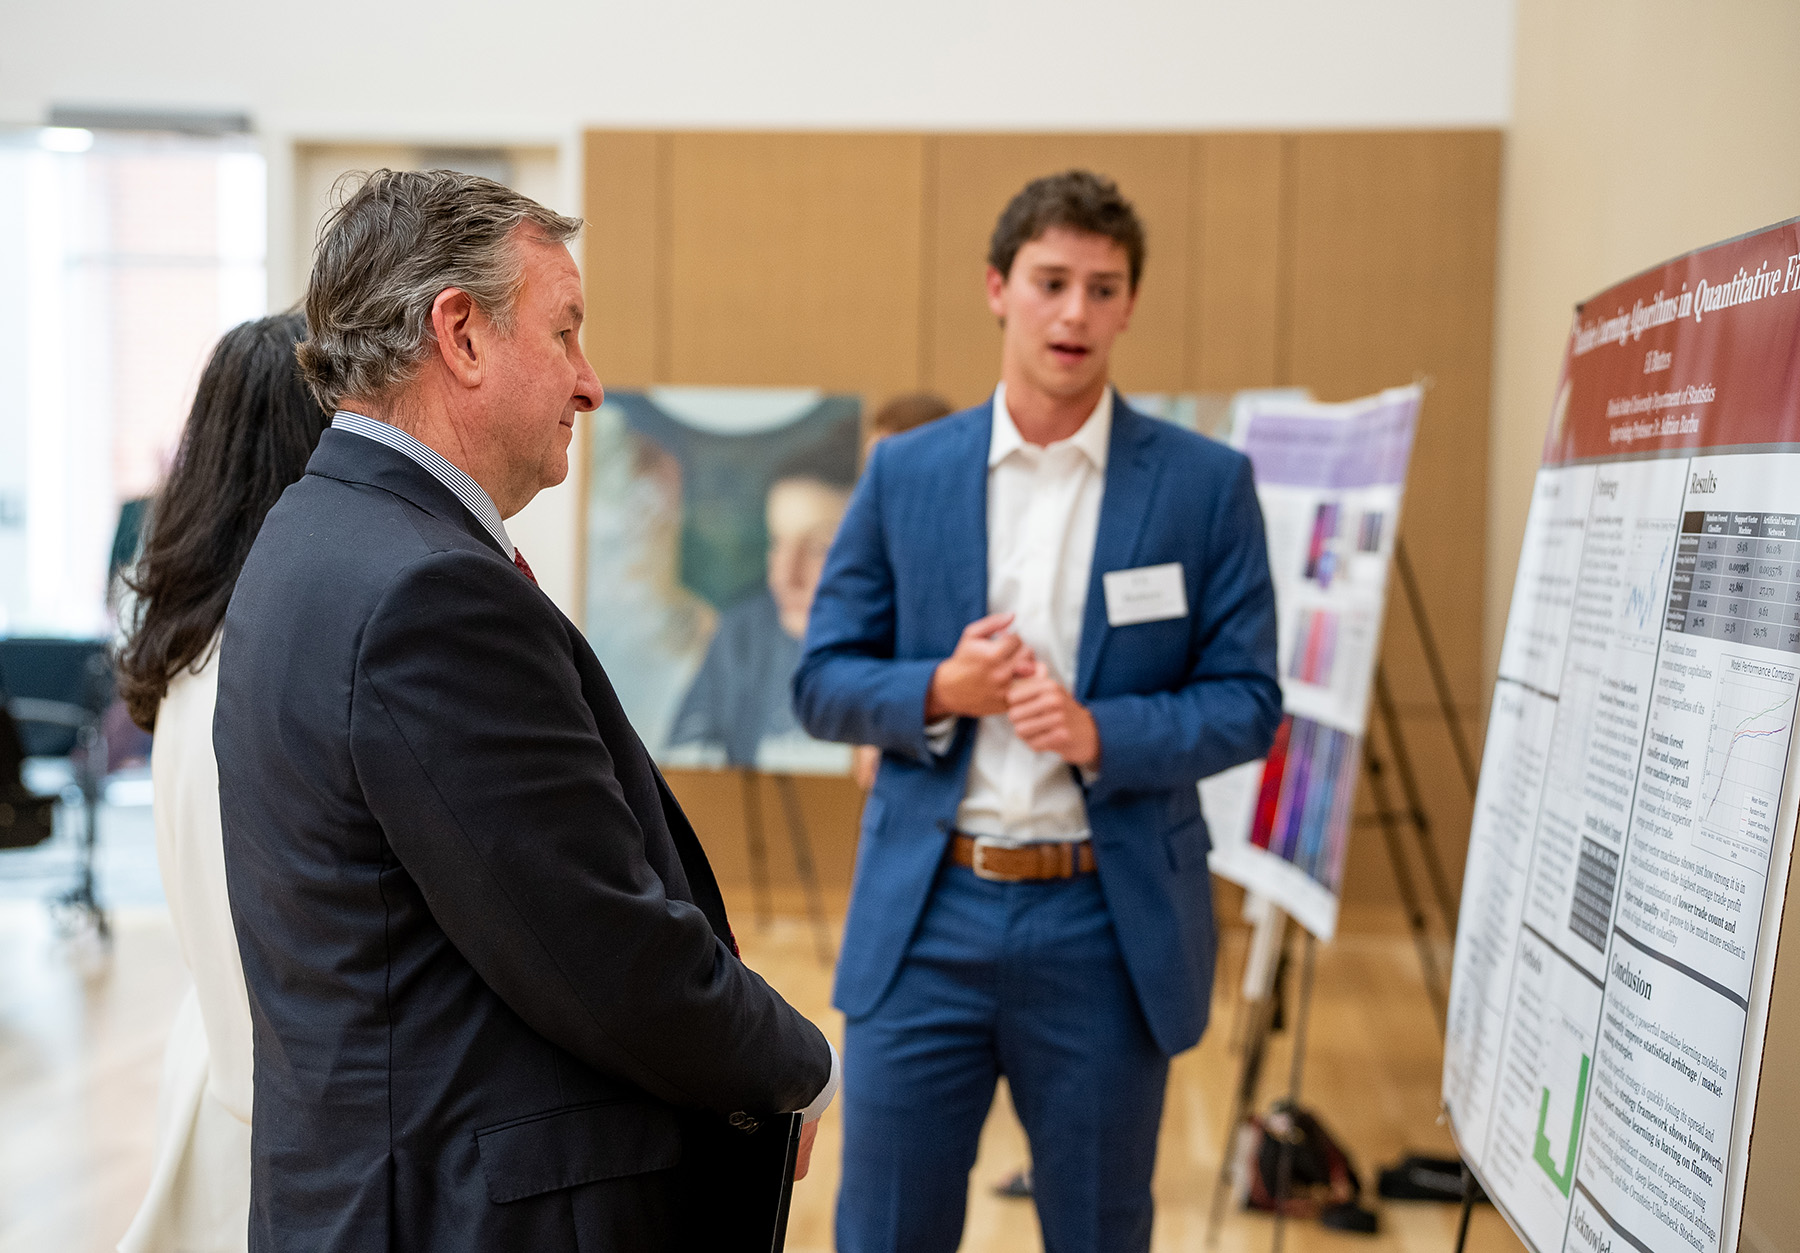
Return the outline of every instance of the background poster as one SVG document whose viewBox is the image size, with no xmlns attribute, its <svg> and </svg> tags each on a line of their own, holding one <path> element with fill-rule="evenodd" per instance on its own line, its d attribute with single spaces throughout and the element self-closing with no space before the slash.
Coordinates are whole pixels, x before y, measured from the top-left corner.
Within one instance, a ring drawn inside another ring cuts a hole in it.
<svg viewBox="0 0 1800 1253">
<path fill-rule="evenodd" d="M 787 773 L 845 773 L 851 748 L 811 739 L 794 722 L 790 690 L 813 592 L 859 469 L 860 400 L 807 389 L 667 388 L 611 393 L 593 417 L 587 452 L 584 630 L 618 692 L 627 714 L 658 761 L 675 766 L 750 766 Z"/>
<path fill-rule="evenodd" d="M 1231 442 L 1251 458 L 1264 517 L 1278 613 L 1278 661 L 1285 714 L 1267 761 L 1245 764 L 1199 785 L 1213 841 L 1211 871 L 1268 898 L 1320 938 L 1332 937 L 1373 671 L 1377 660 L 1387 578 L 1422 391 L 1413 385 L 1343 404 L 1324 404 L 1290 396 L 1247 396 L 1233 414 Z"/>
<path fill-rule="evenodd" d="M 1790 223 L 1683 257 L 1626 281 L 1577 308 L 1526 528 L 1490 715 L 1456 938 L 1442 1092 L 1461 1153 L 1520 1236 L 1533 1251 L 1705 1253 L 1736 1248 L 1778 926 L 1792 851 L 1796 809 L 1794 716 L 1800 691 L 1800 225 Z"/>
</svg>

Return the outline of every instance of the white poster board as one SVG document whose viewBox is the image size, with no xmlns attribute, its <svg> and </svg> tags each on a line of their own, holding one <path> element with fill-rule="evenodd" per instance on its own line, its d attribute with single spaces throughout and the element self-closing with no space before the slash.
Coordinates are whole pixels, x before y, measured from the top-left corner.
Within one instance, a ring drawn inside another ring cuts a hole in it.
<svg viewBox="0 0 1800 1253">
<path fill-rule="evenodd" d="M 1388 576 L 1422 391 L 1410 385 L 1350 403 L 1328 404 L 1287 396 L 1249 396 L 1234 412 L 1231 442 L 1251 457 L 1264 518 L 1278 614 L 1278 662 L 1285 714 L 1268 758 L 1230 770 L 1199 785 L 1213 843 L 1209 868 L 1278 906 L 1321 939 L 1333 936 L 1371 684 L 1378 655 Z"/>
<path fill-rule="evenodd" d="M 1791 223 L 1683 257 L 1622 283 L 1578 308 L 1526 529 L 1490 715 L 1456 940 L 1442 1093 L 1460 1149 L 1489 1195 L 1533 1251 L 1704 1253 L 1735 1249 L 1769 991 L 1796 818 L 1794 711 L 1800 688 L 1800 228 Z"/>
</svg>

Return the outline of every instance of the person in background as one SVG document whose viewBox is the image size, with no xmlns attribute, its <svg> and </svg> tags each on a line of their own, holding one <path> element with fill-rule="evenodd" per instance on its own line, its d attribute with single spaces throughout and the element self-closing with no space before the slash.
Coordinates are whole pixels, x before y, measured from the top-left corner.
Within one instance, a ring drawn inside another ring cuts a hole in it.
<svg viewBox="0 0 1800 1253">
<path fill-rule="evenodd" d="M 1250 464 L 1242 454 L 1130 409 L 1109 384 L 1110 349 L 1129 324 L 1143 267 L 1144 230 L 1113 182 L 1081 170 L 1032 181 L 1003 210 L 990 241 L 985 295 L 1002 328 L 1001 380 L 989 403 L 878 443 L 856 489 L 818 587 L 794 694 L 801 725 L 818 738 L 880 746 L 884 760 L 866 806 L 833 1001 L 846 1014 L 843 1166 L 835 1231 L 839 1253 L 949 1253 L 959 1242 L 980 1131 L 1003 1074 L 1031 1146 L 1034 1201 L 1050 1253 L 1149 1249 L 1154 1212 L 1150 1186 L 1170 1056 L 1196 1044 L 1208 1019 L 1216 944 L 1197 780 L 1265 753 L 1280 719 L 1274 598 Z"/>
<path fill-rule="evenodd" d="M 176 1015 L 164 1059 L 151 1187 L 119 1247 L 122 1253 L 225 1253 L 246 1248 L 250 1189 L 250 1129 L 252 1114 L 252 1026 L 227 895 L 212 728 L 221 630 L 230 596 L 263 518 L 288 485 L 299 479 L 329 419 L 301 380 L 294 353 L 305 334 L 304 317 L 289 313 L 243 324 L 224 334 L 204 369 L 173 465 L 156 499 L 149 535 L 135 566 L 123 575 L 134 597 L 117 666 L 120 691 L 135 724 L 154 733 L 151 761 L 158 860 L 176 934 L 193 982 Z"/>
<path fill-rule="evenodd" d="M 923 391 L 901 394 L 890 399 L 873 414 L 869 422 L 862 450 L 865 465 L 876 444 L 886 438 L 920 427 L 954 412 L 954 406 L 937 394 Z"/>
<path fill-rule="evenodd" d="M 862 449 L 865 466 L 876 444 L 885 438 L 917 428 L 954 412 L 954 407 L 940 396 L 930 392 L 903 393 L 888 400 L 871 418 Z M 873 788 L 880 760 L 880 749 L 872 745 L 857 745 L 854 750 L 851 776 L 865 794 Z"/>
</svg>

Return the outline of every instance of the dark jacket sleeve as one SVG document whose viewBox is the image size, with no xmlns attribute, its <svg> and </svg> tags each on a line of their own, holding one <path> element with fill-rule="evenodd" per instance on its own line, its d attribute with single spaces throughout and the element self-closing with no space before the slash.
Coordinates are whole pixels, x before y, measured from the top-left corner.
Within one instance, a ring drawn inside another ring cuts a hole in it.
<svg viewBox="0 0 1800 1253">
<path fill-rule="evenodd" d="M 932 677 L 942 658 L 895 659 L 896 585 L 883 534 L 881 502 L 884 448 L 877 443 L 831 547 L 813 601 L 803 655 L 793 680 L 796 717 L 805 730 L 818 739 L 873 745 L 924 761 L 931 753 L 925 729 L 925 706 Z"/>
<path fill-rule="evenodd" d="M 1089 705 L 1103 747 L 1099 772 L 1089 790 L 1090 798 L 1103 799 L 1114 792 L 1179 788 L 1267 753 L 1281 716 L 1281 694 L 1276 675 L 1276 610 L 1262 517 L 1249 461 L 1239 456 L 1234 476 L 1212 517 L 1197 613 L 1199 645 L 1185 684 L 1173 691 L 1095 698 Z"/>
<path fill-rule="evenodd" d="M 360 644 L 351 706 L 351 750 L 359 784 L 399 863 L 417 883 L 441 928 L 491 988 L 537 1032 L 601 1071 L 620 1076 L 670 1103 L 725 1112 L 798 1110 L 812 1100 L 830 1076 L 829 1049 L 821 1033 L 721 945 L 699 908 L 671 897 L 645 858 L 644 833 L 615 774 L 615 754 L 642 752 L 623 718 L 603 736 L 581 687 L 565 625 L 517 573 L 481 554 L 447 550 L 420 559 L 397 577 L 370 618 Z"/>
</svg>

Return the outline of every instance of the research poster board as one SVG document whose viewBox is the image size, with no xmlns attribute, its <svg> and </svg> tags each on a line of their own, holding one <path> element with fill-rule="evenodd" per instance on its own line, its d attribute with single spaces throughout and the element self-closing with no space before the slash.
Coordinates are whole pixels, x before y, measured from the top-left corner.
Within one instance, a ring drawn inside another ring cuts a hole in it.
<svg viewBox="0 0 1800 1253">
<path fill-rule="evenodd" d="M 1461 1153 L 1516 1231 L 1535 1253 L 1699 1253 L 1735 1249 L 1779 926 L 1799 805 L 1792 726 L 1800 683 L 1800 220 L 1681 257 L 1626 281 L 1577 308 L 1526 527 L 1487 732 L 1455 947 L 1442 1094 Z"/>
<path fill-rule="evenodd" d="M 1422 391 L 1411 385 L 1352 402 L 1328 404 L 1290 395 L 1246 396 L 1233 413 L 1231 442 L 1251 458 L 1264 519 L 1277 604 L 1278 660 L 1285 712 L 1269 756 L 1202 782 L 1201 795 L 1213 842 L 1209 869 L 1272 902 L 1322 939 L 1334 935 L 1363 734 L 1385 607 L 1387 582 Z"/>
</svg>

